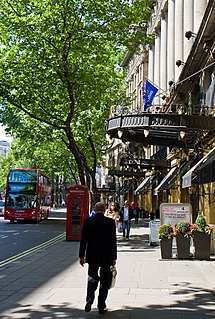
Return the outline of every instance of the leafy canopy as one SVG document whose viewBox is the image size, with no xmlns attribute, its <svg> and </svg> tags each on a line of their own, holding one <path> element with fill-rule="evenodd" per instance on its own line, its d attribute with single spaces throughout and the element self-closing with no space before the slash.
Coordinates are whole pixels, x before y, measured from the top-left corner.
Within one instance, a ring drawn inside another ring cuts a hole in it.
<svg viewBox="0 0 215 319">
<path fill-rule="evenodd" d="M 124 76 L 116 67 L 122 57 L 125 48 L 133 50 L 147 39 L 145 32 L 150 11 L 151 0 L 128 1 L 111 0 L 107 1 L 77 0 L 0 0 L 0 93 L 2 105 L 2 122 L 8 125 L 10 130 L 20 137 L 26 136 L 27 131 L 29 141 L 42 134 L 48 134 L 52 140 L 61 141 L 72 154 L 77 166 L 81 182 L 84 182 L 84 175 L 90 175 L 94 177 L 97 158 L 101 158 L 101 149 L 105 145 L 103 120 L 108 117 L 108 111 L 111 105 L 125 102 L 125 91 L 123 87 Z M 34 130 L 29 132 L 30 127 Z"/>
</svg>

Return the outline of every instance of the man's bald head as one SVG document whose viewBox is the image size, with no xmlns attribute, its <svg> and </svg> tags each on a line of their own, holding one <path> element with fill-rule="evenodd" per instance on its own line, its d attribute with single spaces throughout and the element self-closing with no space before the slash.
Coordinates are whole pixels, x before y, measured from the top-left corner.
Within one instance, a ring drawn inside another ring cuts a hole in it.
<svg viewBox="0 0 215 319">
<path fill-rule="evenodd" d="M 95 211 L 96 213 L 100 213 L 104 214 L 105 212 L 105 206 L 103 202 L 97 202 L 95 205 Z"/>
</svg>

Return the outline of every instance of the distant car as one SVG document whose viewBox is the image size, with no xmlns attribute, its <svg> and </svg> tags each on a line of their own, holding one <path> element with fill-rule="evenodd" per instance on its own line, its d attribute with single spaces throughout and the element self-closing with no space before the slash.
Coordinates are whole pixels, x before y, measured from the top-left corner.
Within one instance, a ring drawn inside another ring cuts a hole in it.
<svg viewBox="0 0 215 319">
<path fill-rule="evenodd" d="M 0 216 L 3 216 L 4 214 L 4 209 L 5 201 L 0 201 Z"/>
</svg>

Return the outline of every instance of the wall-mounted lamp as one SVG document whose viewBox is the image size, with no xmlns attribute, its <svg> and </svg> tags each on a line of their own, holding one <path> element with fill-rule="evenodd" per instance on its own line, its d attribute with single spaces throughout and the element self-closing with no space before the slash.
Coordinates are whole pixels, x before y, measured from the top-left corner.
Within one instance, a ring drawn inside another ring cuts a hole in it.
<svg viewBox="0 0 215 319">
<path fill-rule="evenodd" d="M 180 67 L 180 66 L 185 64 L 183 61 L 179 60 L 176 61 L 176 66 Z"/>
<path fill-rule="evenodd" d="M 174 83 L 174 81 L 170 80 L 168 83 L 169 86 L 171 87 Z"/>
<path fill-rule="evenodd" d="M 193 32 L 191 31 L 187 31 L 185 32 L 185 36 L 189 41 L 191 37 L 195 37 L 197 35 Z"/>
<path fill-rule="evenodd" d="M 144 135 L 146 138 L 149 134 L 149 131 L 148 130 L 144 130 Z"/>
<path fill-rule="evenodd" d="M 164 95 L 161 97 L 163 101 L 164 100 L 166 99 L 166 95 Z"/>
<path fill-rule="evenodd" d="M 118 133 L 118 137 L 121 138 L 123 134 L 123 132 L 119 130 Z"/>
<path fill-rule="evenodd" d="M 179 135 L 180 133 L 180 138 L 183 139 L 185 137 L 186 133 L 185 131 L 180 131 Z"/>
</svg>

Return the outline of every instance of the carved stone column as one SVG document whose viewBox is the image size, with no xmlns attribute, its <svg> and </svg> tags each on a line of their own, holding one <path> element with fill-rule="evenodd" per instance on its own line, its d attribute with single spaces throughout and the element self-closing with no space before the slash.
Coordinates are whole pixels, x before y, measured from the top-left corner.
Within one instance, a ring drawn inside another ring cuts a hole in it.
<svg viewBox="0 0 215 319">
<path fill-rule="evenodd" d="M 148 79 L 152 81 L 153 83 L 154 81 L 154 45 L 150 46 L 149 48 L 148 55 L 149 53 L 148 60 Z"/>
<path fill-rule="evenodd" d="M 184 0 L 184 33 L 183 31 L 184 39 L 184 61 L 185 63 L 188 56 L 193 43 L 193 38 L 190 38 L 189 41 L 186 37 L 185 39 L 185 32 L 188 31 L 192 31 L 194 30 L 193 21 L 193 4 L 194 0 Z"/>
<path fill-rule="evenodd" d="M 154 84 L 160 87 L 160 32 L 157 32 L 157 36 L 155 40 L 155 46 L 154 63 Z M 159 105 L 159 101 L 160 102 L 158 97 L 155 97 L 154 100 L 154 104 L 155 104 Z"/>
<path fill-rule="evenodd" d="M 178 67 L 177 65 L 176 67 L 176 61 L 179 60 L 183 61 L 183 48 L 184 38 L 183 19 L 183 7 L 184 1 L 182 0 L 175 0 L 175 59 L 174 63 L 175 69 L 175 81 L 176 83 L 181 72 L 181 68 L 183 68 L 183 66 Z"/>
<path fill-rule="evenodd" d="M 207 0 L 197 0 L 199 1 L 194 0 L 194 27 L 193 32 L 196 33 L 198 32 L 200 24 L 201 24 L 202 18 L 204 14 L 207 4 Z"/>
<path fill-rule="evenodd" d="M 167 87 L 167 18 L 165 14 L 163 12 L 161 18 L 161 30 L 160 49 L 160 86 L 162 90 L 166 91 Z"/>
<path fill-rule="evenodd" d="M 174 81 L 175 77 L 175 64 L 174 62 L 175 58 L 174 41 L 175 21 L 175 1 L 173 0 L 168 0 L 168 35 L 167 54 L 167 81 L 169 82 L 170 80 Z"/>
</svg>

